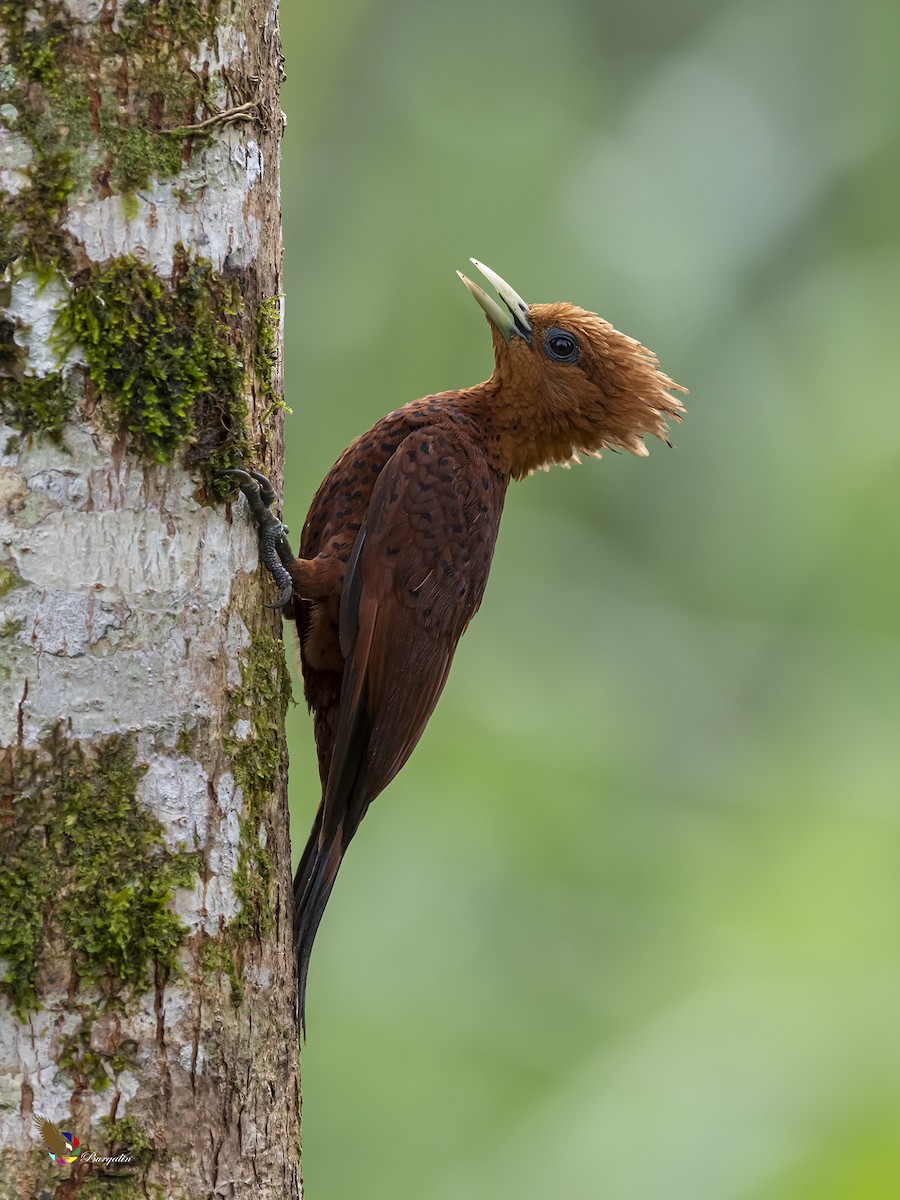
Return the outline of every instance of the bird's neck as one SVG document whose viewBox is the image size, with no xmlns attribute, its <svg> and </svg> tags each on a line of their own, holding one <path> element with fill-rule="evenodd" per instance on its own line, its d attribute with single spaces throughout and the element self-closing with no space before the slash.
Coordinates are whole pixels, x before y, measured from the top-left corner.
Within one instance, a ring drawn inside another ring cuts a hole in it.
<svg viewBox="0 0 900 1200">
<path fill-rule="evenodd" d="M 518 389 L 505 384 L 496 372 L 489 380 L 458 393 L 457 404 L 479 428 L 488 461 L 506 478 L 520 479 L 537 470 L 544 470 L 555 464 L 565 464 L 575 461 L 577 435 L 570 425 L 548 419 L 548 413 L 532 398 L 527 397 Z"/>
</svg>

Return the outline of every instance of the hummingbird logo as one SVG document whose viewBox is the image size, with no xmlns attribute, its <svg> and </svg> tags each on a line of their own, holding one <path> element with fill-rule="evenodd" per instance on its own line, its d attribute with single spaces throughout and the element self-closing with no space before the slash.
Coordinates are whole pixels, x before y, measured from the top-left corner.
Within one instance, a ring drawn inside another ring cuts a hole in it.
<svg viewBox="0 0 900 1200">
<path fill-rule="evenodd" d="M 60 1132 L 54 1124 L 47 1118 L 36 1114 L 33 1119 L 49 1152 L 49 1156 L 56 1165 L 62 1165 L 71 1164 L 81 1155 L 79 1139 L 67 1131 Z"/>
</svg>

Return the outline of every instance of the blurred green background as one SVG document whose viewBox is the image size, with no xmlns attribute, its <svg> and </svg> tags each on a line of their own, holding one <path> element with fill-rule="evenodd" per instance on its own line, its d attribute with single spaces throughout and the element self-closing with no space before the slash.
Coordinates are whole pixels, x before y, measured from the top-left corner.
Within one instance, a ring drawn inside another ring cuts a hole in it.
<svg viewBox="0 0 900 1200">
<path fill-rule="evenodd" d="M 572 1200 L 894 1200 L 900 1193 L 900 754 L 899 402 L 895 367 L 900 269 L 900 8 L 894 3 L 783 0 L 508 3 L 349 0 L 282 7 L 286 60 L 284 169 L 289 423 L 286 507 L 295 536 L 317 483 L 350 439 L 407 399 L 486 378 L 492 361 L 484 319 L 453 273 L 480 256 L 530 300 L 569 299 L 596 310 L 658 352 L 664 369 L 692 390 L 675 452 L 654 443 L 647 461 L 618 454 L 512 485 L 485 605 L 462 642 L 445 694 L 413 759 L 371 811 L 341 873 L 312 961 L 308 1043 L 303 1051 L 305 1173 L 310 1200 L 551 1196 Z M 310 726 L 301 706 L 291 713 L 293 840 L 299 855 L 318 798 Z"/>
</svg>

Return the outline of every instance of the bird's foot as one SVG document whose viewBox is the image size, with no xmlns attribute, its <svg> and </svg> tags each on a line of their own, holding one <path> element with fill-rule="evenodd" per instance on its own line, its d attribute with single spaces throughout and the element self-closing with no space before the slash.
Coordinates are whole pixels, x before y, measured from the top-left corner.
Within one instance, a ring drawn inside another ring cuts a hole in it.
<svg viewBox="0 0 900 1200">
<path fill-rule="evenodd" d="M 293 582 L 288 569 L 295 560 L 287 539 L 288 528 L 275 515 L 270 508 L 276 498 L 276 493 L 267 477 L 260 472 L 235 469 L 228 469 L 223 472 L 233 477 L 247 500 L 249 510 L 257 528 L 260 561 L 270 574 L 280 590 L 279 602 L 267 607 L 282 608 L 289 604 L 293 595 Z"/>
</svg>

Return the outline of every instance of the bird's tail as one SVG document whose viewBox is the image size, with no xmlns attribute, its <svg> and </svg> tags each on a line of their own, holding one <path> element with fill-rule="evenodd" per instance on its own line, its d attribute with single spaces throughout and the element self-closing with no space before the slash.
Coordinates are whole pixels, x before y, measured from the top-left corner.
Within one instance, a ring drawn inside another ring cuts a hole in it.
<svg viewBox="0 0 900 1200">
<path fill-rule="evenodd" d="M 344 854 L 373 797 L 368 785 L 365 761 L 370 732 L 364 689 L 356 687 L 354 662 L 349 658 L 341 691 L 356 697 L 355 702 L 340 719 L 326 784 L 313 826 L 294 879 L 294 946 L 298 971 L 298 1001 L 300 1024 L 305 1037 L 305 996 L 309 964 L 313 943 Z"/>
<path fill-rule="evenodd" d="M 298 999 L 300 1024 L 305 1037 L 305 996 L 309 964 L 313 943 L 343 857 L 342 832 L 340 827 L 325 845 L 321 841 L 321 809 L 315 822 L 294 879 L 294 943 L 298 972 Z"/>
</svg>

